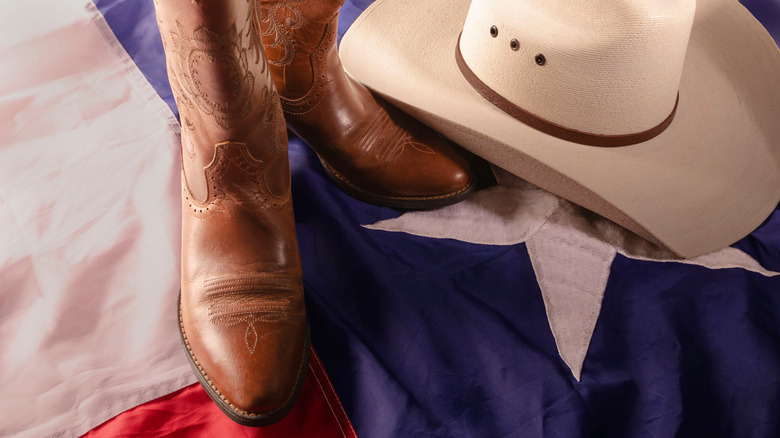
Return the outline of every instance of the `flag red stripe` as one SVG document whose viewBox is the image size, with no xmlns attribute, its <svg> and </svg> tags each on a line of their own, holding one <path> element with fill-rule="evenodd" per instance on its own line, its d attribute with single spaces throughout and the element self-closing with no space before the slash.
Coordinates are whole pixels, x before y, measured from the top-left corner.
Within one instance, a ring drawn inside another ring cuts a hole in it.
<svg viewBox="0 0 780 438">
<path fill-rule="evenodd" d="M 198 436 L 221 437 L 253 437 L 262 438 L 293 437 L 330 438 L 358 438 L 356 433 L 345 412 L 318 356 L 312 347 L 308 374 L 299 399 L 290 414 L 280 422 L 270 426 L 259 428 L 245 427 L 231 421 L 213 404 L 199 384 L 193 384 L 173 393 L 138 406 L 115 417 L 87 433 L 84 437 L 90 438 L 143 437 L 189 438 Z"/>
</svg>

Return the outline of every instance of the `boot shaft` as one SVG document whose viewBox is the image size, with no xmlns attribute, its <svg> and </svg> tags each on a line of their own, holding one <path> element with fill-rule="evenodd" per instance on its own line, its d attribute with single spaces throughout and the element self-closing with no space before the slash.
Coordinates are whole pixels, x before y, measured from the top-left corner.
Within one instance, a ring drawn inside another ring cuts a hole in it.
<svg viewBox="0 0 780 438">
<path fill-rule="evenodd" d="M 195 199 L 206 200 L 208 192 L 204 170 L 215 158 L 215 144 L 231 141 L 244 143 L 250 155 L 266 164 L 266 178 L 271 191 L 281 193 L 289 186 L 289 165 L 287 161 L 287 144 L 286 129 L 278 98 L 262 45 L 254 0 L 202 0 L 195 2 L 188 0 L 157 0 L 156 9 L 166 57 L 168 76 L 180 114 L 182 126 L 182 162 L 187 184 Z"/>
<path fill-rule="evenodd" d="M 336 32 L 339 10 L 344 0 L 256 0 L 261 26 L 263 44 L 277 88 L 282 98 L 294 100 L 306 96 L 319 75 L 326 69 L 327 64 L 338 63 L 332 71 L 340 71 L 341 67 L 336 50 Z"/>
</svg>

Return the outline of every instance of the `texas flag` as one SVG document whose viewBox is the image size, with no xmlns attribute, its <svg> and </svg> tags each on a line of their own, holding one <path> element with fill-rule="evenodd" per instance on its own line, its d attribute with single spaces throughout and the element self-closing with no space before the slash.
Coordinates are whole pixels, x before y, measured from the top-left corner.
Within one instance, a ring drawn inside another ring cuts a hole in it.
<svg viewBox="0 0 780 438">
<path fill-rule="evenodd" d="M 481 164 L 494 180 L 459 204 L 432 211 L 406 212 L 366 204 L 344 194 L 329 180 L 315 155 L 299 140 L 291 136 L 290 155 L 296 220 L 314 351 L 302 394 L 291 415 L 266 429 L 241 427 L 225 417 L 199 387 L 180 344 L 176 320 L 180 256 L 180 127 L 168 80 L 152 0 L 26 0 L 5 3 L 0 14 L 0 436 L 17 437 L 668 437 L 780 437 L 780 211 L 776 210 L 757 230 L 728 249 L 682 261 L 612 223 L 488 163 Z M 780 39 L 780 0 L 743 0 L 776 40 Z M 371 1 L 348 0 L 341 9 L 340 35 Z"/>
</svg>

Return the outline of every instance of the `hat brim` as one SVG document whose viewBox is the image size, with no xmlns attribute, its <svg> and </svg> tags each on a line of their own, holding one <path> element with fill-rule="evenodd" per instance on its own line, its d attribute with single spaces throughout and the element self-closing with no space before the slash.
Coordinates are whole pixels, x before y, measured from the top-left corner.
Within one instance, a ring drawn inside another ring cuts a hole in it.
<svg viewBox="0 0 780 438">
<path fill-rule="evenodd" d="M 771 37 L 746 9 L 733 0 L 699 0 L 682 76 L 676 117 L 665 131 L 649 141 L 624 147 L 601 147 L 576 144 L 542 133 L 520 122 L 486 101 L 463 77 L 456 63 L 455 48 L 469 8 L 470 0 L 377 0 L 355 21 L 341 41 L 340 55 L 347 73 L 462 146 L 534 184 L 604 216 L 686 258 L 715 251 L 729 245 L 750 233 L 771 213 L 780 200 L 780 52 Z"/>
</svg>

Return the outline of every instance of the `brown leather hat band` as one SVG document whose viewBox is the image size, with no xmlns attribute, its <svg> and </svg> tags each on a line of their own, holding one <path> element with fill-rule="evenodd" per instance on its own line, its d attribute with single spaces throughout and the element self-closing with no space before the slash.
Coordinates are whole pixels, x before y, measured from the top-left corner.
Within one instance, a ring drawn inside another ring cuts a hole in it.
<svg viewBox="0 0 780 438">
<path fill-rule="evenodd" d="M 621 135 L 605 135 L 593 134 L 567 128 L 539 117 L 519 107 L 496 92 L 478 78 L 465 62 L 460 51 L 460 37 L 459 37 L 455 55 L 458 66 L 464 77 L 476 91 L 480 93 L 485 99 L 506 113 L 527 125 L 540 131 L 564 140 L 586 145 L 605 147 L 613 147 L 630 145 L 640 143 L 651 139 L 663 132 L 671 123 L 675 115 L 679 99 L 679 93 L 672 111 L 668 117 L 658 125 L 648 130 L 637 133 Z"/>
</svg>

